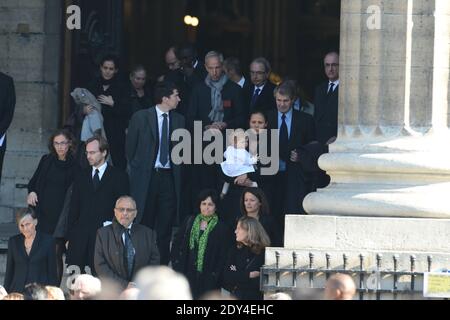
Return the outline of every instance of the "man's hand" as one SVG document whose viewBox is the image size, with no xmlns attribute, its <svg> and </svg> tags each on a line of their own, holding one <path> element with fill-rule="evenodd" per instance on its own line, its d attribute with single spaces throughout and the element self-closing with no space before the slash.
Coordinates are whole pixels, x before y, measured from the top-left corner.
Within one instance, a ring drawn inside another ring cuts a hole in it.
<svg viewBox="0 0 450 320">
<path fill-rule="evenodd" d="M 102 104 L 107 105 L 113 107 L 114 105 L 114 101 L 112 97 L 113 96 L 109 96 L 101 95 L 98 97 L 98 101 Z"/>
<path fill-rule="evenodd" d="M 297 150 L 293 150 L 292 152 L 291 150 L 290 160 L 293 162 L 299 162 L 300 160 L 300 154 Z"/>
<path fill-rule="evenodd" d="M 260 276 L 260 272 L 258 271 L 251 271 L 249 277 L 252 278 L 256 278 Z"/>
<path fill-rule="evenodd" d="M 27 197 L 27 204 L 34 207 L 36 206 L 38 202 L 38 198 L 36 193 L 34 192 L 30 192 Z"/>
</svg>

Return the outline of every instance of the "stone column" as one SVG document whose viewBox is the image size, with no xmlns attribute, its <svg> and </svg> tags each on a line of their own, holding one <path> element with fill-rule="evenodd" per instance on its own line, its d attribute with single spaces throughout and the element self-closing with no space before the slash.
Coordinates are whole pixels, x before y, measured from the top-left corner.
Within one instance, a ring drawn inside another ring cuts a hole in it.
<svg viewBox="0 0 450 320">
<path fill-rule="evenodd" d="M 341 84 L 339 103 L 339 129 L 337 142 L 330 146 L 330 153 L 322 156 L 318 164 L 332 177 L 330 186 L 306 197 L 303 205 L 309 214 L 407 217 L 450 218 L 450 155 L 449 113 L 450 75 L 449 69 L 450 51 L 450 1 L 406 0 L 393 1 L 371 0 L 342 0 L 340 76 Z M 371 19 L 380 19 L 380 29 L 370 30 L 376 24 L 370 25 Z M 371 6 L 380 9 L 380 17 L 366 11 Z"/>
<path fill-rule="evenodd" d="M 307 196 L 303 204 L 309 215 L 290 215 L 286 217 L 285 248 L 267 248 L 265 262 L 267 266 L 284 268 L 284 272 L 270 273 L 269 282 L 276 291 L 280 287 L 291 289 L 293 283 L 302 288 L 323 288 L 327 273 L 350 272 L 357 286 L 363 290 L 373 289 L 370 294 L 360 294 L 359 299 L 399 299 L 422 298 L 423 276 L 396 278 L 393 274 L 375 275 L 381 270 L 394 270 L 424 272 L 448 268 L 450 261 L 450 143 L 449 124 L 450 0 L 342 0 L 339 118 L 338 140 L 330 147 L 330 153 L 319 158 L 319 164 L 331 177 L 331 185 Z M 381 19 L 380 29 L 370 30 L 367 22 L 371 18 Z M 303 270 L 319 269 L 323 271 L 310 275 L 306 273 L 296 274 L 299 267 Z M 380 11 L 379 18 L 366 13 L 370 6 Z M 395 287 L 404 291 L 394 294 L 389 293 Z M 288 273 L 286 267 L 297 271 Z"/>
</svg>

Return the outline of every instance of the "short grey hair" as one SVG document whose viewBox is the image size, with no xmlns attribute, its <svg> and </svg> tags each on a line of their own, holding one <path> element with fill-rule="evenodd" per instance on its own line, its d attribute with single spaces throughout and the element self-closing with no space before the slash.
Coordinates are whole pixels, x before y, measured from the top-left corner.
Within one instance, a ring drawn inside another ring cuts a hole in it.
<svg viewBox="0 0 450 320">
<path fill-rule="evenodd" d="M 219 52 L 215 51 L 209 51 L 205 56 L 205 62 L 210 58 L 217 57 L 221 64 L 222 63 L 223 65 L 224 59 L 223 54 Z"/>
<path fill-rule="evenodd" d="M 81 289 L 81 284 L 84 284 L 84 289 L 88 291 L 90 297 L 94 297 L 95 296 L 101 292 L 101 280 L 89 274 L 81 274 L 76 277 L 74 282 L 71 288 L 72 290 L 76 291 Z"/>
<path fill-rule="evenodd" d="M 139 290 L 138 300 L 192 300 L 192 296 L 189 283 L 185 276 L 177 272 L 166 266 L 152 266 L 141 269 L 136 276 L 135 281 Z"/>
<path fill-rule="evenodd" d="M 255 63 L 262 64 L 264 67 L 266 73 L 270 73 L 271 71 L 271 66 L 269 62 L 266 58 L 262 57 L 257 57 L 259 58 L 255 58 L 251 63 L 251 64 Z"/>
<path fill-rule="evenodd" d="M 129 200 L 133 205 L 135 209 L 136 207 L 136 202 L 132 197 L 127 195 L 122 195 L 124 196 L 119 197 L 115 203 L 116 208 L 118 204 L 118 203 L 123 200 Z"/>
<path fill-rule="evenodd" d="M 280 95 L 289 97 L 291 99 L 295 99 L 297 96 L 297 89 L 295 85 L 292 81 L 288 80 L 283 82 L 274 89 L 274 96 L 276 96 L 276 94 L 280 94 Z"/>
</svg>

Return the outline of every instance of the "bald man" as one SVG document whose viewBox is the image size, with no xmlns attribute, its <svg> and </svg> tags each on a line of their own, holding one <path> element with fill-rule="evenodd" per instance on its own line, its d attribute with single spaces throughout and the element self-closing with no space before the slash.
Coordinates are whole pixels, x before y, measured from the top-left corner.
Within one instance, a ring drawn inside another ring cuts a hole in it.
<svg viewBox="0 0 450 320">
<path fill-rule="evenodd" d="M 352 300 L 356 292 L 356 288 L 355 284 L 353 280 L 349 275 L 337 273 L 330 277 L 327 281 L 325 287 L 324 298 L 327 300 Z"/>
</svg>

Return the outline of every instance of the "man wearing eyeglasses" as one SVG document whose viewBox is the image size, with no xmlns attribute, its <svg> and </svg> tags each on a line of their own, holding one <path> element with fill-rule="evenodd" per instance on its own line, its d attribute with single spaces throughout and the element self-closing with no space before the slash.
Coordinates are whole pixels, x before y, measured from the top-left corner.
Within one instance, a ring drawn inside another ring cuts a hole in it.
<svg viewBox="0 0 450 320">
<path fill-rule="evenodd" d="M 122 196 L 116 202 L 114 210 L 114 218 L 112 224 L 99 229 L 97 232 L 94 261 L 96 271 L 100 279 L 104 278 L 116 281 L 123 289 L 134 286 L 132 280 L 137 272 L 144 267 L 152 265 L 159 265 L 160 261 L 160 257 L 156 241 L 156 234 L 152 229 L 134 222 L 137 214 L 136 203 L 133 198 L 126 196 Z"/>
<path fill-rule="evenodd" d="M 255 59 L 254 59 L 250 65 L 250 77 L 252 84 L 246 89 L 244 91 L 245 104 L 249 113 L 256 111 L 261 111 L 265 112 L 272 110 L 277 110 L 274 94 L 275 85 L 269 81 L 269 77 L 271 70 L 270 63 L 264 57 L 260 57 Z"/>
<path fill-rule="evenodd" d="M 339 54 L 336 52 L 329 52 L 324 59 L 324 69 L 328 80 L 317 87 L 315 91 L 315 97 L 314 102 L 315 108 L 314 117 L 317 141 L 322 145 L 324 149 L 328 150 L 328 144 L 335 140 L 337 133 L 338 111 L 339 74 Z M 329 184 L 330 178 L 322 170 L 316 177 L 315 187 L 323 188 Z"/>
<path fill-rule="evenodd" d="M 101 136 L 94 136 L 86 141 L 86 154 L 90 167 L 80 173 L 74 182 L 68 221 L 68 250 L 66 262 L 69 266 L 74 265 L 79 267 L 81 273 L 89 273 L 86 267 L 87 265 L 95 276 L 94 263 L 94 252 L 97 229 L 103 226 L 105 222 L 111 221 L 113 217 L 112 213 L 115 205 L 115 201 L 121 196 L 129 194 L 129 182 L 127 174 L 119 168 L 114 167 L 106 162 L 109 149 L 106 139 Z"/>
</svg>

